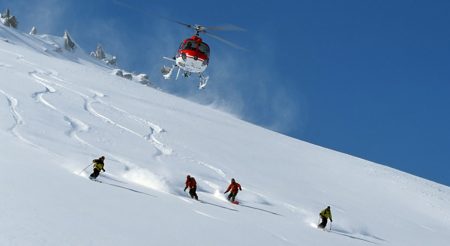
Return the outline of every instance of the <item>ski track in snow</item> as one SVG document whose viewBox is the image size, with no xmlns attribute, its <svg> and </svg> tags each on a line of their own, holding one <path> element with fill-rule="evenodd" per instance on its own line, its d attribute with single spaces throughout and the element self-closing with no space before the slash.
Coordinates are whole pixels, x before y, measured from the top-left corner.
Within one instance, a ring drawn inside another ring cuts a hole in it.
<svg viewBox="0 0 450 246">
<path fill-rule="evenodd" d="M 36 71 L 29 72 L 29 75 L 33 77 L 37 83 L 45 87 L 45 91 L 39 91 L 32 94 L 32 97 L 36 99 L 39 102 L 63 115 L 65 120 L 69 122 L 72 128 L 68 133 L 69 136 L 73 137 L 76 135 L 75 132 L 80 131 L 86 131 L 90 128 L 88 125 L 77 119 L 68 115 L 64 112 L 56 107 L 42 97 L 46 94 L 55 93 L 57 90 L 50 85 L 51 82 L 42 78 L 37 75 L 40 72 Z M 64 87 L 56 83 L 55 85 L 62 87 Z M 79 136 L 75 138 L 80 139 Z M 84 140 L 80 142 L 85 143 Z"/>
<path fill-rule="evenodd" d="M 39 79 L 35 78 L 35 81 L 45 87 L 45 90 L 43 91 L 36 92 L 32 94 L 32 98 L 33 98 L 39 102 L 52 109 L 57 111 L 56 107 L 54 106 L 46 100 L 44 99 L 43 95 L 53 93 L 57 92 L 56 91 L 53 87 Z M 28 73 L 30 74 L 28 75 L 35 77 L 36 70 Z"/>
<path fill-rule="evenodd" d="M 124 178 L 129 179 L 126 174 L 133 170 L 138 170 L 138 166 L 132 163 L 125 158 L 114 154 L 95 146 L 79 137 L 79 133 L 89 131 L 89 125 L 78 119 L 67 114 L 50 103 L 43 97 L 47 94 L 53 93 L 57 90 L 52 86 L 56 86 L 64 90 L 66 90 L 79 96 L 84 100 L 83 109 L 90 114 L 101 120 L 118 128 L 128 133 L 150 142 L 154 148 L 158 151 L 158 155 L 170 155 L 173 150 L 157 140 L 155 135 L 160 133 L 165 132 L 163 128 L 156 124 L 150 122 L 137 116 L 131 114 L 126 111 L 102 101 L 100 98 L 105 96 L 104 94 L 88 88 L 89 92 L 95 94 L 91 97 L 75 89 L 68 87 L 71 83 L 55 76 L 53 72 L 48 72 L 36 69 L 28 74 L 33 77 L 36 82 L 44 86 L 46 90 L 33 93 L 33 96 L 37 101 L 63 115 L 65 121 L 69 122 L 70 128 L 65 134 L 77 141 L 81 144 L 109 156 L 109 159 L 114 160 L 124 166 L 125 173 Z M 150 133 L 146 135 L 142 135 L 135 131 L 123 125 L 100 113 L 94 109 L 94 104 L 100 104 L 117 111 L 124 116 L 136 121 L 150 128 Z M 162 191 L 156 187 L 145 185 L 138 182 L 139 185 L 150 188 Z M 49 76 L 52 80 L 44 78 L 44 76 Z M 131 181 L 135 181 L 133 178 Z"/>
<path fill-rule="evenodd" d="M 36 92 L 32 94 L 32 97 L 42 104 L 63 115 L 64 120 L 68 122 L 71 128 L 65 134 L 74 139 L 81 144 L 96 150 L 96 151 L 107 152 L 101 150 L 93 145 L 84 140 L 77 135 L 80 133 L 89 131 L 90 126 L 78 119 L 67 114 L 50 103 L 44 99 L 43 95 L 50 93 L 54 93 L 57 91 L 50 84 L 66 89 L 82 97 L 84 101 L 84 109 L 92 114 L 95 114 L 90 111 L 90 106 L 89 97 L 83 94 L 66 87 L 60 84 L 55 82 L 51 82 L 38 75 L 47 74 L 41 70 L 35 70 L 29 73 L 29 75 L 34 78 L 34 81 L 39 84 L 44 86 L 46 89 L 43 91 Z M 122 158 L 117 157 L 111 154 L 108 155 L 112 157 L 118 161 L 124 163 Z"/>
<path fill-rule="evenodd" d="M 207 168 L 211 170 L 217 174 L 217 175 L 225 180 L 226 180 L 226 174 L 219 168 L 213 166 L 202 161 L 197 161 L 198 164 Z"/>
<path fill-rule="evenodd" d="M 120 108 L 110 104 L 106 103 L 100 99 L 97 100 L 102 103 L 104 105 L 108 106 L 113 109 L 130 119 L 131 119 L 150 129 L 150 133 L 144 136 L 143 137 L 143 138 L 151 143 L 159 152 L 158 156 L 165 155 L 169 155 L 173 153 L 173 149 L 164 144 L 157 139 L 157 135 L 166 132 L 162 127 L 147 120 L 132 114 Z M 104 95 L 94 91 L 95 95 L 95 97 L 104 97 Z"/>
<path fill-rule="evenodd" d="M 11 68 L 12 66 L 8 64 L 2 63 L 0 63 L 0 68 L 3 68 L 1 67 L 6 68 Z"/>
<path fill-rule="evenodd" d="M 156 196 L 146 192 L 136 189 L 126 186 L 130 184 L 116 178 L 111 177 L 108 175 L 100 175 L 98 178 L 93 180 L 94 181 L 107 185 L 130 191 L 136 193 L 152 197 L 156 197 Z"/>
<path fill-rule="evenodd" d="M 170 155 L 173 151 L 172 149 L 161 142 L 156 138 L 156 134 L 163 132 L 163 129 L 157 125 L 150 122 L 146 120 L 131 114 L 126 111 L 114 106 L 105 103 L 101 100 L 97 99 L 98 95 L 95 95 L 96 101 L 89 104 L 88 111 L 97 117 L 100 118 L 106 122 L 119 128 L 131 134 L 144 139 L 152 144 L 152 145 L 158 152 L 157 157 L 163 155 Z M 98 103 L 109 107 L 117 111 L 126 117 L 134 120 L 142 124 L 150 129 L 150 133 L 146 134 L 147 135 L 142 135 L 126 127 L 99 113 L 93 109 L 92 104 L 94 103 Z"/>
<path fill-rule="evenodd" d="M 10 110 L 11 113 L 15 122 L 13 126 L 8 129 L 11 133 L 22 141 L 26 143 L 36 147 L 37 146 L 21 135 L 18 131 L 18 127 L 24 125 L 25 123 L 22 116 L 19 113 L 17 109 L 19 103 L 17 99 L 4 91 L 0 89 L 0 93 L 4 95 L 7 99 Z"/>
<path fill-rule="evenodd" d="M 0 52 L 6 53 L 14 56 L 18 59 L 22 59 L 23 57 L 24 56 L 20 54 L 15 52 L 9 51 L 11 50 L 0 49 Z"/>
<path fill-rule="evenodd" d="M 45 90 L 36 92 L 32 94 L 32 98 L 33 98 L 38 102 L 55 111 L 63 115 L 65 121 L 67 121 L 71 127 L 65 134 L 74 139 L 84 145 L 91 147 L 94 147 L 79 137 L 77 133 L 83 132 L 87 132 L 89 130 L 89 126 L 80 120 L 68 115 L 64 112 L 53 105 L 44 98 L 44 95 L 54 93 L 57 91 L 55 88 L 50 85 L 50 82 L 38 76 L 39 71 L 33 70 L 35 71 L 29 72 L 29 76 L 33 77 L 35 82 L 43 86 L 44 86 Z"/>
<path fill-rule="evenodd" d="M 268 234 L 274 237 L 280 241 L 283 245 L 295 245 L 295 244 L 291 242 L 284 236 L 280 234 L 275 233 L 270 230 L 268 230 L 262 227 L 263 226 L 258 226 L 259 229 L 263 231 L 264 231 L 265 234 Z"/>
<path fill-rule="evenodd" d="M 368 243 L 375 244 L 379 244 L 375 239 L 379 241 L 386 241 L 382 239 L 381 239 L 366 235 L 350 233 L 345 231 L 339 230 L 337 230 L 333 228 L 332 230 L 327 230 L 327 232 L 346 237 L 356 240 L 362 241 Z"/>
<path fill-rule="evenodd" d="M 88 91 L 95 95 L 92 98 L 82 93 L 70 89 L 74 92 L 81 96 L 86 102 L 84 109 L 93 115 L 112 125 L 121 129 L 131 134 L 144 139 L 152 144 L 159 153 L 155 156 L 168 155 L 172 154 L 173 150 L 169 147 L 161 142 L 157 139 L 157 135 L 166 131 L 162 127 L 147 120 L 132 114 L 120 108 L 105 102 L 100 99 L 106 96 L 102 93 L 92 89 L 88 89 Z M 150 129 L 150 134 L 142 135 L 124 126 L 101 114 L 94 109 L 92 105 L 97 103 L 108 107 L 118 112 L 124 116 L 137 122 L 141 124 Z M 61 82 L 68 82 L 59 78 L 53 73 L 49 74 L 51 78 L 55 79 Z"/>
<path fill-rule="evenodd" d="M 85 145 L 87 145 L 92 146 L 79 137 L 77 133 L 83 132 L 87 132 L 89 130 L 89 126 L 77 119 L 69 117 L 70 116 L 64 116 L 64 120 L 68 122 L 70 125 L 71 127 L 72 128 L 65 133 L 72 138 L 76 139 L 79 142 Z"/>
<path fill-rule="evenodd" d="M 57 86 L 63 88 L 72 92 L 80 96 L 84 101 L 84 110 L 103 121 L 131 134 L 144 139 L 149 142 L 163 155 L 170 155 L 173 150 L 164 144 L 157 140 L 155 135 L 165 131 L 161 127 L 146 120 L 131 114 L 117 107 L 107 104 L 97 98 L 105 96 L 104 95 L 93 90 L 89 91 L 94 92 L 94 96 L 92 98 L 85 94 L 58 83 L 52 82 Z M 111 108 L 128 117 L 134 120 L 144 124 L 150 128 L 150 133 L 146 135 L 142 135 L 135 131 L 123 125 L 100 113 L 94 109 L 93 105 L 98 103 L 104 105 Z M 38 92 L 33 95 L 38 98 L 42 103 L 55 109 L 55 107 L 46 101 L 42 99 L 42 94 L 49 92 L 53 93 L 53 92 L 57 91 L 49 85 L 50 81 L 38 75 L 39 74 L 48 75 L 52 75 L 48 73 L 42 72 L 35 70 L 29 74 L 34 77 L 36 81 L 46 87 L 46 91 L 42 92 Z M 79 120 L 72 118 L 74 117 L 65 116 L 72 122 L 82 122 Z M 57 80 L 61 82 L 66 82 L 58 78 Z M 55 75 L 50 77 L 56 79 Z"/>
<path fill-rule="evenodd" d="M 76 94 L 81 97 L 84 101 L 83 109 L 91 114 L 105 122 L 143 139 L 151 144 L 158 152 L 155 157 L 172 154 L 173 150 L 169 147 L 157 139 L 157 135 L 166 132 L 163 128 L 158 125 L 130 113 L 117 107 L 103 102 L 99 98 L 104 97 L 104 94 L 91 89 L 87 90 L 95 95 L 91 97 L 77 90 L 71 88 L 65 85 L 73 85 L 73 83 L 59 78 L 57 72 L 38 68 L 40 66 L 34 63 L 27 61 L 24 56 L 18 53 L 7 50 L 1 49 L 0 52 L 15 56 L 16 59 L 35 68 L 34 70 L 28 73 L 34 80 L 45 88 L 43 91 L 39 91 L 32 94 L 32 98 L 43 105 L 61 114 L 65 121 L 69 122 L 70 128 L 65 134 L 83 145 L 101 152 L 108 154 L 110 158 L 124 165 L 126 171 L 136 167 L 125 158 L 107 152 L 98 148 L 79 137 L 79 133 L 89 131 L 89 126 L 80 120 L 67 114 L 45 99 L 45 96 L 56 92 L 55 86 Z M 150 129 L 150 133 L 142 135 L 136 132 L 96 111 L 93 106 L 97 103 L 104 105 L 112 109 L 117 111 L 125 116 L 142 124 Z M 29 144 L 35 145 L 18 133 L 17 127 L 24 124 L 21 116 L 16 109 L 18 103 L 15 98 L 3 93 L 7 99 L 16 124 L 10 129 L 12 133 L 23 141 Z M 10 65 L 1 63 L 0 67 L 9 68 Z M 52 81 L 44 78 L 44 76 L 48 76 Z"/>
<path fill-rule="evenodd" d="M 221 219 L 217 217 L 216 217 L 204 212 L 198 210 L 194 210 L 194 212 L 208 218 L 221 221 L 225 221 Z"/>
</svg>

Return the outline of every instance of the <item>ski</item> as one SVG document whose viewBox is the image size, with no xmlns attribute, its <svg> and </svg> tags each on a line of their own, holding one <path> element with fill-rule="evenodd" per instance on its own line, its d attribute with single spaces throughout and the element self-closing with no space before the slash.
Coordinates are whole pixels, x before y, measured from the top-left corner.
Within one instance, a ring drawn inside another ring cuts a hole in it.
<svg viewBox="0 0 450 246">
<path fill-rule="evenodd" d="M 90 180 L 95 182 L 104 183 L 101 181 L 93 178 L 89 178 Z"/>
</svg>

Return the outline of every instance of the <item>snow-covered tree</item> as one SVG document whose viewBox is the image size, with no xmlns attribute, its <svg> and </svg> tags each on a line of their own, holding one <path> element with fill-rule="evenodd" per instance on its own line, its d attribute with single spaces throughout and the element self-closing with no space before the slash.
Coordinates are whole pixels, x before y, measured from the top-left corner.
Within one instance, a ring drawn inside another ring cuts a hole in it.
<svg viewBox="0 0 450 246">
<path fill-rule="evenodd" d="M 114 69 L 116 70 L 113 70 L 113 74 L 114 74 L 120 77 L 123 77 L 123 73 L 122 70 L 118 69 Z"/>
<path fill-rule="evenodd" d="M 18 22 L 15 16 L 11 16 L 10 11 L 9 9 L 6 9 L 4 13 L 1 14 L 0 18 L 2 23 L 7 26 L 10 27 L 17 28 L 18 24 Z"/>
<path fill-rule="evenodd" d="M 64 34 L 64 43 L 65 49 L 71 51 L 75 49 L 76 47 L 75 43 L 72 40 L 69 33 L 67 32 L 69 31 L 65 31 Z"/>
<path fill-rule="evenodd" d="M 8 9 L 6 9 L 4 13 L 2 13 L 1 17 L 4 18 L 10 17 L 10 10 Z"/>
<path fill-rule="evenodd" d="M 35 26 L 34 25 L 29 33 L 30 35 L 34 35 L 37 34 L 37 30 Z"/>
<path fill-rule="evenodd" d="M 92 52 L 91 51 L 91 56 L 92 56 L 100 60 L 104 59 L 106 56 L 104 51 L 101 45 L 99 44 L 98 43 L 96 50 Z"/>
<path fill-rule="evenodd" d="M 122 74 L 124 75 L 122 77 L 126 79 L 131 80 L 133 79 L 133 75 L 130 73 L 126 72 Z"/>
<path fill-rule="evenodd" d="M 117 64 L 117 60 L 116 56 L 112 56 L 111 58 L 106 59 L 106 63 L 109 65 L 115 66 Z"/>
<path fill-rule="evenodd" d="M 143 73 L 141 74 L 139 74 L 135 76 L 135 79 L 142 84 L 149 85 L 151 85 L 151 83 L 148 75 Z"/>
<path fill-rule="evenodd" d="M 113 66 L 115 66 L 117 63 L 117 57 L 106 53 L 103 48 L 100 44 L 98 44 L 96 50 L 91 52 L 90 55 L 96 58 L 96 59 L 101 60 L 107 64 Z"/>
</svg>

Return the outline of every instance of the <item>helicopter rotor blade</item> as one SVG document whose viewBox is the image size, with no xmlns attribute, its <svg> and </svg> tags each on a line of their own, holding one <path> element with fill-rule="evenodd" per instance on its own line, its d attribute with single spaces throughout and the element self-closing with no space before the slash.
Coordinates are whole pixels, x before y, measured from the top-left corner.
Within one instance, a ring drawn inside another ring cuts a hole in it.
<svg viewBox="0 0 450 246">
<path fill-rule="evenodd" d="M 164 17 L 160 17 L 162 18 L 175 23 L 182 25 L 189 28 L 193 28 L 194 27 L 190 24 L 187 24 L 179 21 L 170 19 Z"/>
<path fill-rule="evenodd" d="M 234 43 L 214 34 L 213 34 L 208 31 L 247 31 L 243 28 L 230 24 L 226 24 L 218 26 L 205 26 L 194 24 L 196 25 L 184 23 L 174 19 L 168 18 L 168 17 L 156 14 L 154 17 L 160 18 L 186 27 L 194 30 L 198 33 L 204 33 L 209 36 L 218 40 L 234 48 L 246 51 L 248 50 Z M 150 15 L 149 13 L 139 8 L 133 6 L 127 3 L 123 2 L 125 0 L 113 0 L 114 4 L 139 12 L 146 15 Z"/>
<path fill-rule="evenodd" d="M 123 0 L 113 0 L 113 3 L 119 6 L 127 8 L 131 10 L 139 12 L 145 15 L 149 15 L 150 17 L 150 13 L 139 8 L 133 6 L 127 3 L 123 2 L 121 1 Z M 160 15 L 156 14 L 157 15 L 153 14 L 151 16 L 167 20 L 168 21 L 172 22 L 185 26 L 189 28 L 194 28 L 194 26 L 193 25 L 184 23 L 177 20 L 172 19 L 165 16 Z"/>
<path fill-rule="evenodd" d="M 240 27 L 235 25 L 229 24 L 223 24 L 225 25 L 215 26 L 207 26 L 203 27 L 207 30 L 222 31 L 246 31 L 246 29 Z"/>
<path fill-rule="evenodd" d="M 168 21 L 173 22 L 186 27 L 188 28 L 195 29 L 195 26 L 190 24 L 184 23 L 177 20 L 172 19 L 164 16 L 158 16 L 159 18 L 164 19 Z"/>
<path fill-rule="evenodd" d="M 241 50 L 247 51 L 247 49 L 236 44 L 221 37 L 214 34 L 212 34 L 209 32 L 205 32 L 205 34 L 222 42 L 234 48 Z"/>
</svg>

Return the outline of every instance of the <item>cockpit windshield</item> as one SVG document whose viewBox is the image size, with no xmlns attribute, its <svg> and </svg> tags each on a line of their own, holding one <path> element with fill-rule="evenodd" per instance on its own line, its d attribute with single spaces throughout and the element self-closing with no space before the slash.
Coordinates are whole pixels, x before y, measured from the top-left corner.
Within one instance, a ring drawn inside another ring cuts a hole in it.
<svg viewBox="0 0 450 246">
<path fill-rule="evenodd" d="M 208 57 L 210 52 L 209 46 L 205 43 L 201 43 L 199 47 L 199 51 L 207 55 Z"/>
<path fill-rule="evenodd" d="M 187 41 L 183 43 L 180 45 L 180 49 L 185 50 L 197 50 L 206 55 L 209 56 L 210 50 L 209 46 L 205 43 L 199 43 L 193 40 L 187 40 Z"/>
<path fill-rule="evenodd" d="M 181 49 L 190 50 L 196 50 L 198 45 L 197 42 L 196 42 L 192 40 L 189 40 L 187 41 L 183 44 L 182 45 Z"/>
</svg>

